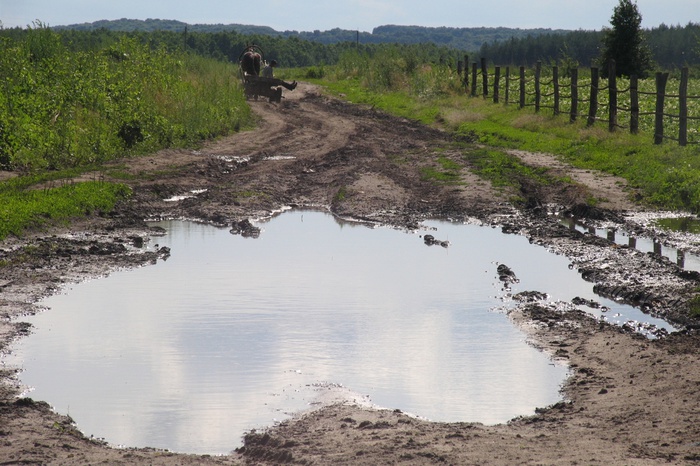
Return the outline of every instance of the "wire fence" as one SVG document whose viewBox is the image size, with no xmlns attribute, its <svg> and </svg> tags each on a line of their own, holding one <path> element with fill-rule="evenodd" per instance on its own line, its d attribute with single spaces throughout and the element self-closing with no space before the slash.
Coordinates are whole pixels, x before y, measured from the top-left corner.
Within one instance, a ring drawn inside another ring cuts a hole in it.
<svg viewBox="0 0 700 466">
<path fill-rule="evenodd" d="M 682 68 L 679 78 L 669 80 L 669 73 L 657 72 L 653 79 L 618 78 L 614 60 L 608 63 L 607 78 L 602 78 L 599 67 L 590 67 L 590 76 L 580 77 L 580 69 L 566 69 L 563 77 L 557 66 L 543 68 L 540 61 L 532 70 L 522 66 L 515 72 L 509 67 L 496 66 L 490 74 L 484 57 L 479 63 L 473 62 L 470 70 L 464 65 L 469 63 L 466 55 L 465 60 L 458 63 L 458 70 L 467 92 L 473 97 L 482 96 L 486 98 L 492 97 L 494 103 L 515 104 L 521 108 L 533 107 L 535 112 L 550 110 L 555 116 L 567 112 L 571 122 L 585 118 L 588 127 L 598 123 L 606 123 L 610 132 L 624 129 L 636 134 L 641 131 L 654 133 L 654 144 L 660 144 L 665 140 L 677 141 L 679 145 L 700 144 L 700 95 L 689 95 L 690 78 L 688 68 Z M 678 93 L 668 93 L 669 81 L 678 88 Z M 700 81 L 692 81 L 696 92 L 700 92 Z"/>
</svg>

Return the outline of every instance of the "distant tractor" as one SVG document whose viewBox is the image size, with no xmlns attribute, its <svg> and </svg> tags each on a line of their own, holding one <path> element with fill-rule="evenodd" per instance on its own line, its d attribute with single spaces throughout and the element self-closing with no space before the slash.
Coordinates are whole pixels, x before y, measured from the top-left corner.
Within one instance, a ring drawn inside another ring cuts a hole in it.
<svg viewBox="0 0 700 466">
<path fill-rule="evenodd" d="M 294 90 L 297 85 L 296 81 L 292 83 L 287 83 L 283 80 L 272 77 L 265 77 L 261 76 L 261 66 L 269 66 L 265 60 L 262 49 L 258 45 L 253 45 L 245 48 L 239 57 L 239 70 L 246 97 L 256 99 L 260 96 L 269 98 L 269 102 L 281 102 L 282 96 L 282 86 L 290 90 Z"/>
</svg>

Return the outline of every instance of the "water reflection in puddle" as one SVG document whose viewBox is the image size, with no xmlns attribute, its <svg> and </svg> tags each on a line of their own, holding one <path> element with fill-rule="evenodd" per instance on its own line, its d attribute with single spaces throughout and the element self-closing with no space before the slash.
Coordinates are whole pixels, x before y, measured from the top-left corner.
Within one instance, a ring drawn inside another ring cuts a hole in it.
<svg viewBox="0 0 700 466">
<path fill-rule="evenodd" d="M 496 276 L 497 263 L 507 263 L 521 279 L 511 291 L 538 290 L 568 302 L 575 296 L 596 300 L 619 314 L 635 310 L 595 296 L 590 285 L 568 268 L 566 259 L 529 244 L 526 239 L 484 227 L 436 223 L 435 237 L 451 241 L 450 248 L 426 247 L 418 236 L 386 228 L 373 229 L 340 222 L 321 212 L 287 212 L 262 225 L 264 232 L 258 239 L 247 239 L 210 226 L 181 222 L 164 222 L 168 235 L 151 241 L 171 248 L 172 256 L 165 262 L 75 286 L 72 290 L 44 301 L 51 310 L 31 318 L 36 334 L 17 345 L 14 361 L 23 365 L 22 382 L 35 389 L 28 395 L 51 403 L 59 412 L 71 414 L 82 430 L 115 444 L 156 447 L 196 453 L 225 453 L 240 445 L 243 431 L 272 424 L 316 402 L 318 396 L 331 393 L 441 421 L 501 422 L 557 401 L 566 370 L 526 343 L 523 335 L 502 313 L 492 310 L 503 305 L 504 291 Z"/>
<path fill-rule="evenodd" d="M 658 241 L 652 238 L 635 236 L 622 228 L 601 228 L 593 226 L 587 226 L 572 218 L 562 218 L 561 223 L 571 229 L 608 239 L 616 244 L 629 247 L 645 253 L 650 253 L 667 258 L 671 262 L 686 270 L 700 272 L 700 256 L 693 254 L 689 254 L 684 250 L 669 246 L 664 246 Z M 670 218 L 657 221 L 659 225 L 670 229 L 673 224 L 679 232 L 685 225 L 686 231 L 692 233 L 692 229 L 696 223 L 693 219 L 678 219 Z"/>
</svg>

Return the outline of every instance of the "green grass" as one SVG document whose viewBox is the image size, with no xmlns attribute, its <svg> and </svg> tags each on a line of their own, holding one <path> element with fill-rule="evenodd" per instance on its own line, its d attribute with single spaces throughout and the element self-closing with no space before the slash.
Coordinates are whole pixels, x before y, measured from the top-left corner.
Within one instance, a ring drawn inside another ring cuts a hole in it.
<svg viewBox="0 0 700 466">
<path fill-rule="evenodd" d="M 358 79 L 348 79 L 348 80 L 333 82 L 324 82 L 323 85 L 329 90 L 337 95 L 341 95 L 347 100 L 353 103 L 368 105 L 374 108 L 378 108 L 400 117 L 409 118 L 427 124 L 434 122 L 439 111 L 437 105 L 433 102 L 428 101 L 418 102 L 411 102 L 407 101 L 405 94 L 401 92 L 383 92 L 379 93 L 371 91 L 364 87 Z"/>
<path fill-rule="evenodd" d="M 431 180 L 447 184 L 460 184 L 462 166 L 456 162 L 444 156 L 440 156 L 437 160 L 441 168 L 439 169 L 432 167 L 425 167 L 421 169 L 423 180 Z"/>
<path fill-rule="evenodd" d="M 697 296 L 692 299 L 688 302 L 689 312 L 690 316 L 696 318 L 700 318 L 700 296 Z"/>
<path fill-rule="evenodd" d="M 25 172 L 36 172 L 103 163 L 127 155 L 138 155 L 169 147 L 192 147 L 206 139 L 235 132 L 252 124 L 252 115 L 245 99 L 235 66 L 229 62 L 219 61 L 179 51 L 168 52 L 163 47 L 151 47 L 133 38 L 123 37 L 114 44 L 98 50 L 70 51 L 61 41 L 57 33 L 40 24 L 19 38 L 0 37 L 0 168 Z"/>
<path fill-rule="evenodd" d="M 547 185 L 552 183 L 553 179 L 547 175 L 547 169 L 540 167 L 535 168 L 530 166 L 525 165 L 515 156 L 508 154 L 501 150 L 490 148 L 470 150 L 465 153 L 465 159 L 474 167 L 474 171 L 483 178 L 489 180 L 495 186 L 501 187 L 508 186 L 513 186 L 517 187 L 521 179 L 527 179 L 535 181 L 539 184 Z"/>
<path fill-rule="evenodd" d="M 654 145 L 650 134 L 642 133 L 634 135 L 622 131 L 611 133 L 602 127 L 587 127 L 583 122 L 571 124 L 566 117 L 555 117 L 493 104 L 485 105 L 482 101 L 471 103 L 480 108 L 484 118 L 459 123 L 456 128 L 457 133 L 476 135 L 480 143 L 497 147 L 555 154 L 575 167 L 598 170 L 625 178 L 631 186 L 638 189 L 642 197 L 641 201 L 655 207 L 700 212 L 700 152 L 696 146 L 681 147 L 672 143 Z"/>
<path fill-rule="evenodd" d="M 65 223 L 75 218 L 89 215 L 109 213 L 119 200 L 127 198 L 130 194 L 130 189 L 126 185 L 93 181 L 67 184 L 56 187 L 40 187 L 34 186 L 33 189 L 18 187 L 27 183 L 19 180 L 13 184 L 17 187 L 11 190 L 6 183 L 0 193 L 0 241 L 10 235 L 20 236 L 29 229 L 39 229 L 49 225 Z"/>
</svg>

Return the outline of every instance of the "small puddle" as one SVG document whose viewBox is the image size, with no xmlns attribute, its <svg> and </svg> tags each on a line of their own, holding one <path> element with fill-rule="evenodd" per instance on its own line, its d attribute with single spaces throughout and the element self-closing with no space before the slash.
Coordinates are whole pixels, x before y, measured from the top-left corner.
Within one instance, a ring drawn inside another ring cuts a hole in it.
<svg viewBox="0 0 700 466">
<path fill-rule="evenodd" d="M 258 225 L 264 230 L 257 240 L 230 234 L 227 229 L 180 221 L 158 223 L 169 232 L 150 241 L 149 248 L 170 246 L 172 255 L 164 262 L 77 285 L 41 303 L 51 310 L 26 319 L 34 325 L 34 335 L 20 340 L 7 362 L 23 367 L 21 378 L 33 399 L 48 401 L 59 412 L 69 414 L 83 431 L 117 445 L 160 447 L 181 452 L 220 454 L 241 446 L 241 436 L 249 429 L 267 427 L 327 400 L 353 401 L 402 411 L 432 420 L 500 423 L 558 401 L 567 369 L 530 345 L 502 311 L 509 293 L 534 290 L 548 293 L 553 300 L 589 299 L 609 308 L 609 320 L 645 320 L 664 325 L 630 307 L 596 296 L 565 258 L 530 244 L 525 237 L 503 234 L 495 228 L 431 221 L 435 240 L 449 241 L 450 247 L 426 246 L 419 235 L 343 222 L 320 212 L 291 211 Z M 495 269 L 506 263 L 520 280 L 505 291 Z"/>
<path fill-rule="evenodd" d="M 642 252 L 655 254 L 664 257 L 685 270 L 700 272 L 700 257 L 681 249 L 664 245 L 653 238 L 636 236 L 622 228 L 615 227 L 603 228 L 585 225 L 573 218 L 562 218 L 560 223 L 572 229 L 607 239 L 619 245 L 626 246 Z M 694 233 L 692 230 L 697 222 L 682 218 L 667 218 L 654 221 L 659 226 L 669 230 L 687 233 Z"/>
</svg>

